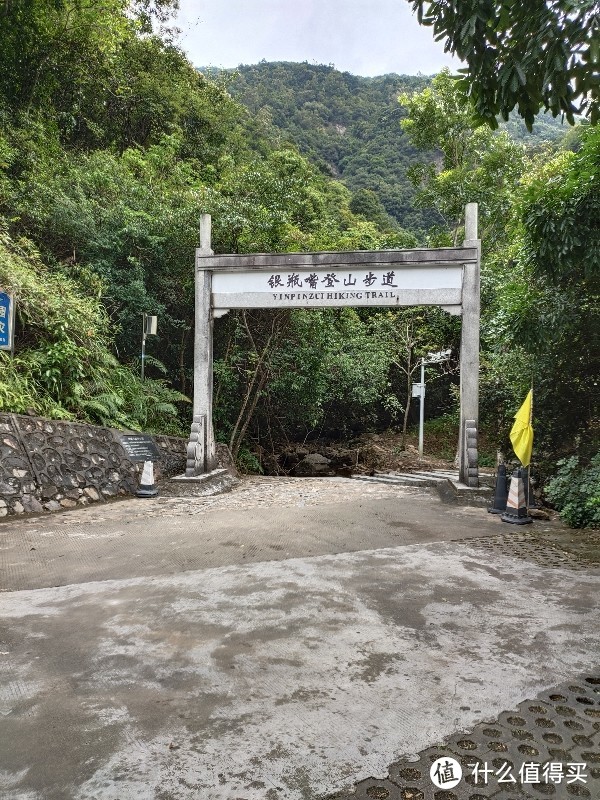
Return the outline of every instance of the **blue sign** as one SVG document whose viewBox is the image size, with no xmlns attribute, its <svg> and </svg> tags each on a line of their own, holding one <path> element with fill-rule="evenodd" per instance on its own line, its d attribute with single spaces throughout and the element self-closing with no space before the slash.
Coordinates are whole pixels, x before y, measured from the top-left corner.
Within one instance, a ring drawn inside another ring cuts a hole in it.
<svg viewBox="0 0 600 800">
<path fill-rule="evenodd" d="M 13 333 L 14 301 L 12 296 L 4 292 L 0 292 L 0 349 L 12 350 L 13 344 Z"/>
</svg>

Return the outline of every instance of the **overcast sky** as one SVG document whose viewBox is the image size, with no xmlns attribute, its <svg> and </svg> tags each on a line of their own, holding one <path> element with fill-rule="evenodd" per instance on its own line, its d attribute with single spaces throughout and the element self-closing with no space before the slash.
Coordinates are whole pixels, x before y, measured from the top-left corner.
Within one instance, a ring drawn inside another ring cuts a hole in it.
<svg viewBox="0 0 600 800">
<path fill-rule="evenodd" d="M 196 66 L 234 67 L 240 64 L 251 64 L 263 60 L 306 61 L 313 63 L 333 64 L 340 70 L 364 76 L 372 76 L 392 72 L 403 74 L 432 74 L 447 65 L 456 70 L 460 64 L 443 52 L 443 44 L 434 42 L 431 28 L 419 27 L 408 0 L 180 0 L 181 9 L 177 20 L 182 32 L 179 43 Z"/>
</svg>

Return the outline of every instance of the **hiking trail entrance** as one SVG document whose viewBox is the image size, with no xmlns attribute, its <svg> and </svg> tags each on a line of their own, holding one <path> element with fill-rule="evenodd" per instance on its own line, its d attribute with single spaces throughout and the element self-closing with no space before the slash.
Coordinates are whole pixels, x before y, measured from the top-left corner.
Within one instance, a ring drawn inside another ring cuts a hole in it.
<svg viewBox="0 0 600 800">
<path fill-rule="evenodd" d="M 254 308 L 317 308 L 351 306 L 383 306 L 388 307 L 434 305 L 453 315 L 461 315 L 459 473 L 461 482 L 472 487 L 478 487 L 477 431 L 478 425 L 480 291 L 480 241 L 478 237 L 477 203 L 469 203 L 465 209 L 465 240 L 462 247 L 427 249 L 266 254 L 215 255 L 211 247 L 211 216 L 203 213 L 200 223 L 200 247 L 196 250 L 193 420 L 187 449 L 186 478 L 193 478 L 209 472 L 215 467 L 215 445 L 212 416 L 213 396 L 213 321 L 231 309 Z"/>
</svg>

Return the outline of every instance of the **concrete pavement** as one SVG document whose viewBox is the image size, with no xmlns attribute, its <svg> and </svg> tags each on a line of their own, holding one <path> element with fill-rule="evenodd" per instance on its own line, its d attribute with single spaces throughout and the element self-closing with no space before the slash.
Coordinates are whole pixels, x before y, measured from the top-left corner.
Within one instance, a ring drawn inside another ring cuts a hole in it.
<svg viewBox="0 0 600 800">
<path fill-rule="evenodd" d="M 2 587 L 9 590 L 52 586 L 94 580 L 173 574 L 189 570 L 312 555 L 324 555 L 452 538 L 474 537 L 498 532 L 498 520 L 473 509 L 447 506 L 429 492 L 334 478 L 309 479 L 249 478 L 235 491 L 215 496 L 124 500 L 63 513 L 0 522 L 0 545 L 5 567 Z"/>
<path fill-rule="evenodd" d="M 6 800 L 188 800 L 307 800 L 349 790 L 362 779 L 387 776 L 390 764 L 487 720 L 552 686 L 598 666 L 600 615 L 597 603 L 599 569 L 551 546 L 560 531 L 544 522 L 525 534 L 478 509 L 445 506 L 429 492 L 332 480 L 251 479 L 229 495 L 195 500 L 133 501 L 0 525 L 5 594 L 1 595 L 0 787 Z"/>
</svg>

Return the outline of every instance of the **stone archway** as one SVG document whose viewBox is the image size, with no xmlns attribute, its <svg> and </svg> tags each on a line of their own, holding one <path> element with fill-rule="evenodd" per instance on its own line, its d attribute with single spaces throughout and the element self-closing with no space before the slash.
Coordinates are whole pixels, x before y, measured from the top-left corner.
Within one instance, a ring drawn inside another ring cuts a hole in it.
<svg viewBox="0 0 600 800">
<path fill-rule="evenodd" d="M 480 242 L 477 231 L 477 204 L 471 202 L 465 209 L 465 240 L 462 247 L 427 249 L 234 255 L 215 255 L 211 247 L 211 217 L 202 214 L 200 226 L 200 246 L 196 251 L 193 421 L 187 451 L 186 477 L 193 478 L 212 470 L 215 465 L 215 445 L 212 417 L 213 391 L 213 320 L 236 308 L 315 308 L 349 306 L 397 306 L 435 305 L 452 314 L 461 315 L 459 473 L 461 482 L 473 487 L 478 486 L 477 445 L 478 417 L 480 294 Z"/>
</svg>

